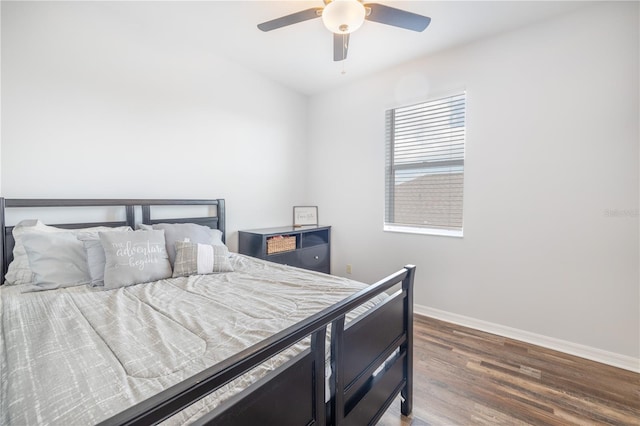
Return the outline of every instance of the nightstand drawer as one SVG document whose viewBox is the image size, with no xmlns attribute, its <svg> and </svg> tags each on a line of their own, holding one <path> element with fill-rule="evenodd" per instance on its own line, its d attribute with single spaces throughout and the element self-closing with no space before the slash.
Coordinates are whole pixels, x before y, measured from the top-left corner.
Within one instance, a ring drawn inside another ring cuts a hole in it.
<svg viewBox="0 0 640 426">
<path fill-rule="evenodd" d="M 329 273 L 329 248 L 328 244 L 324 244 L 298 250 L 299 265 L 304 268 L 326 273 Z"/>
<path fill-rule="evenodd" d="M 266 260 L 282 264 L 313 270 L 320 272 L 329 273 L 329 264 L 329 248 L 328 244 L 324 244 L 304 249 L 299 249 L 295 251 L 279 254 L 269 255 L 263 258 Z"/>
</svg>

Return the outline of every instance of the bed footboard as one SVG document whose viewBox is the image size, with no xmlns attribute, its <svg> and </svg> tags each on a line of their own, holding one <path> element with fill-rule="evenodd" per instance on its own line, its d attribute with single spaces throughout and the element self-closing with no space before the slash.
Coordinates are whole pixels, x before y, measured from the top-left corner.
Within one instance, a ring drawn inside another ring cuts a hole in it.
<svg viewBox="0 0 640 426">
<path fill-rule="evenodd" d="M 402 395 L 402 414 L 410 415 L 412 404 L 412 349 L 413 285 L 415 266 L 410 265 L 342 301 L 200 373 L 104 421 L 99 425 L 147 425 L 161 422 L 306 337 L 311 337 L 311 347 L 202 417 L 194 424 L 231 425 L 255 424 L 257 420 L 265 424 L 292 425 L 362 425 L 376 423 L 398 394 Z M 400 285 L 401 289 L 345 326 L 345 316 L 374 297 Z M 329 324 L 332 328 L 330 394 L 329 402 L 325 406 L 325 337 Z"/>
<path fill-rule="evenodd" d="M 409 415 L 412 409 L 412 384 L 413 342 L 412 318 L 413 314 L 413 267 L 407 267 L 410 272 L 402 281 L 402 287 L 383 303 L 366 312 L 345 327 L 344 317 L 339 318 L 332 323 L 332 356 L 335 387 L 331 415 L 336 425 L 363 425 L 376 423 L 400 392 L 403 400 L 401 410 L 402 414 Z"/>
</svg>

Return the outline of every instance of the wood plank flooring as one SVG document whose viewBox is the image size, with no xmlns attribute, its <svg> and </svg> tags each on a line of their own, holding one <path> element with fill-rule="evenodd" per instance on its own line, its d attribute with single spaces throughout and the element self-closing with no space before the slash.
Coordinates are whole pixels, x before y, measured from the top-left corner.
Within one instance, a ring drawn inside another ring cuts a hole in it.
<svg viewBox="0 0 640 426">
<path fill-rule="evenodd" d="M 422 316 L 416 316 L 414 323 L 414 393 L 413 414 L 407 418 L 400 415 L 399 401 L 395 401 L 379 422 L 381 426 L 432 425 L 591 425 L 600 424 L 623 425 L 640 425 L 640 374 L 620 369 L 548 349 Z"/>
</svg>

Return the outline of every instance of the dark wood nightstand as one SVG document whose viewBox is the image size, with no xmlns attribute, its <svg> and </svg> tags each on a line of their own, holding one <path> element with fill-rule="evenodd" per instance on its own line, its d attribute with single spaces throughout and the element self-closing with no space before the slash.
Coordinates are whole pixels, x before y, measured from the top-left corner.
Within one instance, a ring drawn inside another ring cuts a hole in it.
<svg viewBox="0 0 640 426">
<path fill-rule="evenodd" d="M 239 253 L 266 260 L 330 274 L 330 226 L 313 226 L 295 227 L 289 226 L 285 227 L 269 228 L 239 231 Z M 295 247 L 288 251 L 273 253 L 269 254 L 267 248 L 269 238 L 287 237 L 295 238 Z"/>
</svg>

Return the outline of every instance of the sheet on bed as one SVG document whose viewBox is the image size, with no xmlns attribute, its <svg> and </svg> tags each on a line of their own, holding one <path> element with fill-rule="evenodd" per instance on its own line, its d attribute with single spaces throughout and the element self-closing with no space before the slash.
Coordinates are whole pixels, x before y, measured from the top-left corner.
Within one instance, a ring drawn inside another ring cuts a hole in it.
<svg viewBox="0 0 640 426">
<path fill-rule="evenodd" d="M 85 286 L 33 293 L 21 293 L 19 286 L 0 287 L 2 328 L 0 332 L 0 423 L 4 425 L 43 424 L 91 424 L 99 422 L 288 327 L 364 288 L 364 284 L 345 279 L 283 266 L 240 255 L 232 255 L 233 273 L 175 278 L 108 291 L 98 290 Z M 288 351 L 170 419 L 169 424 L 186 424 L 285 361 L 293 352 Z"/>
</svg>

